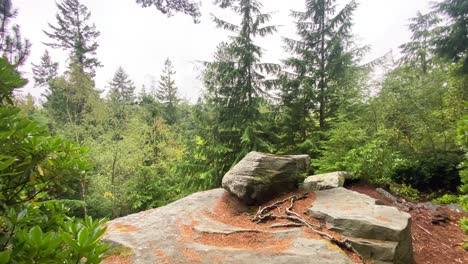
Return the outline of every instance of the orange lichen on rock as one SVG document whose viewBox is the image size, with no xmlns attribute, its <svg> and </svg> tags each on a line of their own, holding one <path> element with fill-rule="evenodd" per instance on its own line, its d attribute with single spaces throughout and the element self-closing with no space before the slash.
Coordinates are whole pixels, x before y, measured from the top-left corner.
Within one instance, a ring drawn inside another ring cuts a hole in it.
<svg viewBox="0 0 468 264">
<path fill-rule="evenodd" d="M 391 222 L 391 220 L 385 217 L 381 216 L 378 216 L 374 218 L 380 221 L 387 222 Z"/>
<path fill-rule="evenodd" d="M 166 264 L 170 264 L 172 263 L 169 258 L 167 254 L 163 251 L 159 249 L 153 249 L 153 251 L 152 251 L 155 255 L 159 257 L 159 262 L 157 263 Z"/>
<path fill-rule="evenodd" d="M 192 263 L 197 263 L 201 262 L 202 258 L 200 253 L 197 251 L 193 249 L 188 248 L 184 248 L 182 254 L 183 252 L 184 257 Z"/>
<path fill-rule="evenodd" d="M 116 224 L 109 226 L 108 225 L 108 230 L 105 232 L 110 232 L 108 231 L 115 232 L 130 232 L 137 231 L 138 229 L 138 228 L 132 225 L 124 224 L 120 223 L 116 223 Z"/>
</svg>

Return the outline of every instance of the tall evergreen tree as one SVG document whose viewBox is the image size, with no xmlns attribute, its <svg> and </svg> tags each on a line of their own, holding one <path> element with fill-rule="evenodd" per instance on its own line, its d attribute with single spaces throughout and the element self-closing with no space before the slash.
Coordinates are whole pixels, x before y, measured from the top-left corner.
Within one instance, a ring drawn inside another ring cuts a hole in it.
<svg viewBox="0 0 468 264">
<path fill-rule="evenodd" d="M 349 3 L 341 10 L 337 12 L 336 7 L 336 0 L 306 0 L 306 11 L 303 12 L 293 11 L 292 15 L 296 20 L 297 32 L 301 39 L 297 40 L 286 38 L 284 39 L 288 49 L 294 56 L 285 63 L 293 69 L 299 83 L 298 88 L 303 90 L 301 93 L 305 99 L 303 108 L 306 112 L 310 108 L 315 108 L 319 119 L 319 125 L 322 130 L 326 129 L 327 125 L 327 118 L 332 117 L 337 108 L 336 103 L 340 93 L 339 89 L 343 89 L 340 82 L 345 79 L 345 74 L 346 68 L 352 64 L 353 55 L 350 51 L 352 16 L 353 11 L 358 7 L 354 0 Z"/>
<path fill-rule="evenodd" d="M 32 64 L 32 71 L 34 75 L 35 85 L 38 86 L 45 86 L 51 81 L 57 78 L 58 74 L 57 72 L 58 70 L 58 64 L 57 62 L 53 62 L 51 57 L 50 56 L 48 51 L 46 50 L 42 57 L 41 56 L 41 60 L 39 64 Z"/>
<path fill-rule="evenodd" d="M 267 36 L 277 31 L 275 26 L 263 25 L 270 20 L 271 16 L 261 12 L 261 3 L 255 0 L 240 0 L 229 3 L 229 7 L 241 17 L 240 25 L 236 25 L 215 17 L 213 18 L 218 27 L 226 29 L 234 33 L 230 43 L 225 43 L 219 46 L 213 62 L 207 63 L 203 78 L 206 88 L 206 110 L 201 109 L 199 115 L 210 120 L 208 127 L 204 128 L 198 133 L 197 140 L 196 156 L 200 158 L 199 162 L 205 165 L 197 165 L 198 169 L 203 168 L 200 174 L 203 181 L 197 181 L 196 185 L 205 188 L 220 186 L 222 176 L 228 169 L 250 151 L 271 151 L 269 130 L 267 132 L 265 115 L 261 112 L 266 100 L 267 91 L 273 83 L 267 78 L 266 73 L 280 70 L 277 64 L 261 63 L 262 49 L 253 42 L 255 38 Z"/>
<path fill-rule="evenodd" d="M 464 61 L 464 72 L 468 74 L 468 5 L 466 0 L 445 0 L 434 5 L 434 11 L 445 16 L 448 23 L 437 28 L 434 41 L 435 41 L 437 53 L 443 57 L 456 61 Z"/>
<path fill-rule="evenodd" d="M 86 104 L 92 97 L 98 97 L 98 93 L 94 88 L 94 82 L 88 73 L 83 72 L 80 64 L 75 63 L 71 63 L 68 69 L 63 76 L 56 79 L 51 82 L 50 81 L 48 93 L 46 96 L 47 101 L 44 106 L 51 116 L 51 121 L 57 125 L 56 127 L 51 126 L 56 129 L 63 129 L 62 133 L 66 134 L 67 138 L 71 138 L 77 142 L 81 142 L 82 138 L 81 131 L 79 131 L 79 127 L 82 122 Z"/>
<path fill-rule="evenodd" d="M 122 67 L 119 67 L 115 73 L 113 78 L 110 83 L 110 88 L 109 95 L 110 99 L 118 104 L 122 104 L 126 105 L 131 104 L 135 102 L 135 88 L 134 83 L 130 80 L 128 75 Z"/>
<path fill-rule="evenodd" d="M 178 90 L 173 77 L 176 72 L 174 71 L 172 63 L 169 58 L 165 60 L 163 72 L 160 78 L 159 85 L 156 91 L 156 97 L 159 101 L 164 106 L 165 118 L 168 123 L 171 124 L 175 123 L 177 114 L 177 105 L 180 100 L 178 97 L 177 92 Z"/>
<path fill-rule="evenodd" d="M 15 67 L 21 66 L 25 62 L 27 57 L 29 54 L 31 45 L 28 39 L 23 39 L 20 32 L 20 27 L 17 25 L 13 25 L 9 28 L 10 20 L 17 16 L 17 10 L 13 8 L 11 0 L 0 0 L 0 56 L 4 57 Z"/>
<path fill-rule="evenodd" d="M 439 22 L 439 18 L 433 13 L 429 13 L 424 15 L 418 12 L 416 17 L 412 18 L 409 28 L 412 32 L 411 41 L 407 43 L 400 46 L 404 55 L 403 61 L 420 67 L 423 73 L 427 73 L 428 68 L 430 65 L 433 53 L 434 53 L 434 46 L 432 41 L 433 33 L 434 26 Z"/>
<path fill-rule="evenodd" d="M 95 68 L 101 66 L 99 61 L 96 56 L 96 52 L 98 45 L 96 38 L 101 34 L 96 29 L 95 25 L 90 23 L 89 21 L 91 14 L 87 7 L 79 2 L 79 0 L 64 0 L 60 3 L 56 3 L 60 12 L 56 16 L 57 22 L 56 26 L 49 24 L 50 32 L 44 31 L 44 33 L 55 42 L 51 43 L 46 43 L 46 45 L 55 48 L 60 48 L 69 52 L 72 59 L 82 68 L 84 72 L 90 73 L 94 76 Z"/>
</svg>

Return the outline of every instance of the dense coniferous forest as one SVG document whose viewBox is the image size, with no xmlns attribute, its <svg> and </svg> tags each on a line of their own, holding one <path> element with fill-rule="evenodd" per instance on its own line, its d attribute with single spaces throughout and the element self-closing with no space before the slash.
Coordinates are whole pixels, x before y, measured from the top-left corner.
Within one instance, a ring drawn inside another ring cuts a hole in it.
<svg viewBox="0 0 468 264">
<path fill-rule="evenodd" d="M 204 62 L 201 77 L 204 87 L 204 95 L 193 105 L 179 97 L 174 65 L 169 57 L 160 63 L 165 66 L 157 83 L 138 92 L 124 65 L 117 68 L 106 93 L 94 83 L 96 69 L 101 65 L 99 58 L 99 31 L 88 8 L 78 0 L 59 0 L 57 17 L 45 30 L 44 42 L 51 49 L 62 49 L 70 55 L 62 73 L 48 51 L 33 66 L 34 79 L 27 80 L 19 73 L 30 51 L 30 43 L 15 23 L 16 10 L 12 0 L 0 0 L 0 216 L 0 263 L 37 263 L 44 259 L 66 263 L 80 263 L 85 257 L 89 263 L 99 263 L 107 246 L 98 239 L 105 230 L 103 221 L 164 205 L 194 192 L 220 187 L 222 176 L 251 150 L 280 154 L 308 154 L 313 161 L 311 170 L 315 173 L 344 170 L 354 178 L 387 188 L 410 199 L 425 199 L 468 206 L 468 3 L 462 0 L 438 0 L 428 13 L 417 13 L 409 23 L 411 38 L 400 46 L 401 58 L 382 57 L 365 64 L 362 60 L 368 48 L 355 45 L 352 29 L 354 13 L 359 3 L 353 0 L 337 10 L 335 0 L 304 0 L 304 8 L 291 13 L 297 32 L 297 39 L 284 38 L 284 46 L 289 55 L 279 65 L 263 60 L 262 38 L 276 33 L 277 27 L 269 22 L 274 15 L 264 10 L 260 0 L 216 0 L 216 4 L 237 14 L 240 24 L 232 24 L 215 15 L 212 20 L 220 29 L 229 31 L 231 37 L 216 47 L 211 61 Z M 200 15 L 199 6 L 188 0 L 146 1 L 135 0 L 144 7 L 154 6 L 165 15 L 179 12 L 192 16 L 196 24 Z M 13 92 L 28 82 L 47 89 L 44 103 L 40 106 L 29 96 L 18 96 Z M 384 76 L 376 80 L 370 77 L 375 69 L 384 69 Z"/>
</svg>

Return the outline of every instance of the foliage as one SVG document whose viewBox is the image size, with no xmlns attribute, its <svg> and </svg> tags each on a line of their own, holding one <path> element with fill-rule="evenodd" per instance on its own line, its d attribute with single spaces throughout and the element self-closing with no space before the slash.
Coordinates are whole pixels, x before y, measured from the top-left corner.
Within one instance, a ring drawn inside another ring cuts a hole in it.
<svg viewBox="0 0 468 264">
<path fill-rule="evenodd" d="M 18 25 L 13 25 L 9 28 L 10 20 L 17 16 L 17 10 L 13 8 L 12 1 L 10 0 L 0 0 L 0 55 L 8 60 L 12 65 L 15 68 L 22 65 L 26 60 L 29 54 L 31 45 L 28 39 L 23 39 L 21 35 L 20 28 Z"/>
<path fill-rule="evenodd" d="M 407 199 L 414 200 L 418 200 L 420 196 L 420 192 L 416 189 L 415 189 L 408 185 L 404 184 L 390 184 L 390 189 L 392 193 L 395 193 Z"/>
<path fill-rule="evenodd" d="M 34 77 L 35 85 L 38 86 L 46 86 L 50 83 L 49 82 L 57 78 L 58 74 L 58 63 L 52 61 L 52 59 L 50 56 L 48 51 L 46 50 L 44 54 L 41 58 L 41 60 L 40 64 L 36 65 L 37 64 L 32 64 L 32 70 Z"/>
<path fill-rule="evenodd" d="M 172 63 L 168 57 L 164 63 L 164 67 L 162 75 L 160 77 L 159 85 L 156 91 L 156 97 L 163 107 L 163 112 L 165 119 L 168 124 L 174 124 L 177 120 L 177 105 L 180 100 L 178 97 L 178 90 L 174 80 L 174 75 L 176 72 L 174 71 Z"/>
<path fill-rule="evenodd" d="M 0 90 L 0 96 L 3 100 L 0 106 L 0 192 L 0 263 L 100 263 L 102 255 L 108 247 L 98 240 L 105 231 L 103 227 L 105 220 L 93 221 L 90 217 L 83 220 L 72 219 L 66 216 L 67 210 L 62 204 L 45 200 L 59 196 L 63 198 L 65 193 L 73 192 L 73 183 L 82 179 L 92 167 L 84 156 L 86 150 L 77 146 L 58 137 L 52 137 L 45 127 L 41 127 L 35 122 L 25 117 L 19 115 L 19 109 L 12 107 L 10 98 L 13 89 L 20 88 L 25 82 L 2 57 L 1 62 L 5 64 L 0 70 L 5 89 Z"/>
<path fill-rule="evenodd" d="M 161 13 L 169 15 L 173 15 L 174 12 L 180 12 L 192 16 L 194 20 L 194 22 L 198 22 L 198 18 L 201 16 L 200 9 L 200 4 L 192 0 L 136 0 L 136 3 L 141 4 L 144 8 L 148 7 L 153 6 L 161 12 Z"/>
<path fill-rule="evenodd" d="M 0 220 L 0 225 L 2 229 L 2 235 L 0 238 L 0 263 L 101 263 L 103 254 L 107 250 L 108 246 L 99 240 L 107 228 L 103 226 L 106 220 L 92 220 L 91 216 L 82 220 L 70 218 L 66 216 L 67 209 L 61 203 L 44 202 L 37 205 L 27 203 L 20 207 L 16 208 L 9 208 L 6 213 Z"/>
<path fill-rule="evenodd" d="M 464 195 L 444 194 L 444 195 L 438 198 L 433 200 L 433 202 L 440 204 L 459 204 L 464 210 L 468 211 L 468 197 L 466 194 Z"/>
<path fill-rule="evenodd" d="M 113 101 L 115 106 L 122 105 L 128 105 L 134 103 L 135 99 L 135 87 L 132 81 L 130 80 L 128 75 L 122 67 L 119 67 L 115 73 L 113 78 L 109 85 L 110 85 L 109 98 Z"/>
<path fill-rule="evenodd" d="M 468 218 L 464 217 L 459 220 L 459 225 L 460 223 L 461 228 L 465 234 L 466 235 L 468 235 Z M 468 250 L 468 242 L 464 241 L 466 242 L 463 242 L 463 247 L 467 252 Z"/>
<path fill-rule="evenodd" d="M 468 74 L 468 29 L 467 25 L 468 21 L 467 17 L 468 9 L 468 4 L 463 0 L 444 0 L 434 5 L 434 12 L 445 16 L 443 17 L 448 20 L 448 23 L 441 25 L 435 29 L 434 40 L 436 46 L 436 50 L 439 55 L 457 62 L 462 60 L 464 74 Z"/>
<path fill-rule="evenodd" d="M 464 218 L 460 219 L 460 224 L 465 234 L 468 234 L 468 218 Z"/>
<path fill-rule="evenodd" d="M 346 82 L 346 73 L 355 63 L 356 50 L 351 49 L 351 36 L 352 14 L 357 7 L 357 3 L 353 0 L 337 13 L 335 6 L 335 0 L 319 1 L 306 1 L 306 10 L 302 12 L 293 10 L 292 15 L 296 20 L 297 34 L 302 38 L 298 40 L 284 38 L 287 49 L 293 56 L 285 61 L 287 66 L 293 70 L 295 80 L 291 89 L 296 90 L 297 95 L 294 99 L 299 100 L 300 108 L 292 115 L 297 115 L 306 123 L 310 111 L 314 111 L 318 117 L 319 128 L 325 130 L 327 118 L 334 116 L 341 99 L 346 98 L 346 89 L 350 87 Z M 283 104 L 287 104 L 289 94 L 286 89 L 283 93 Z"/>
<path fill-rule="evenodd" d="M 0 107 L 9 104 L 13 104 L 13 90 L 26 84 L 27 82 L 26 80 L 21 78 L 21 77 L 12 65 L 4 58 L 0 58 Z"/>
<path fill-rule="evenodd" d="M 56 15 L 57 22 L 56 26 L 49 24 L 50 30 L 49 32 L 45 31 L 43 32 L 54 42 L 45 44 L 53 48 L 60 48 L 66 51 L 70 52 L 71 59 L 80 67 L 82 71 L 94 75 L 95 68 L 101 66 L 100 62 L 96 57 L 96 52 L 98 45 L 96 39 L 101 34 L 96 29 L 95 25 L 88 22 L 90 18 L 91 14 L 87 7 L 78 0 L 64 0 L 60 3 L 57 2 L 57 6 L 60 12 Z"/>
<path fill-rule="evenodd" d="M 431 40 L 431 35 L 433 30 L 435 26 L 440 20 L 434 13 L 424 14 L 418 12 L 416 17 L 412 18 L 409 28 L 413 33 L 411 39 L 411 41 L 400 46 L 401 49 L 404 56 L 402 60 L 407 63 L 420 67 L 423 73 L 426 74 L 431 62 L 434 49 L 434 44 Z"/>
</svg>

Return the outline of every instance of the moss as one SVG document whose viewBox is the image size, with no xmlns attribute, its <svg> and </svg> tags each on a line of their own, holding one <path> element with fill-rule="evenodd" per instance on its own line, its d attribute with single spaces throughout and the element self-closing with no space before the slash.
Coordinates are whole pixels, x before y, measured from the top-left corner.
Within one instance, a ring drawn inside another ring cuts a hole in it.
<svg viewBox="0 0 468 264">
<path fill-rule="evenodd" d="M 105 257 L 106 258 L 112 256 L 120 256 L 125 258 L 128 257 L 132 256 L 134 254 L 133 249 L 130 248 L 122 245 L 111 245 L 111 248 L 106 252 Z"/>
</svg>

